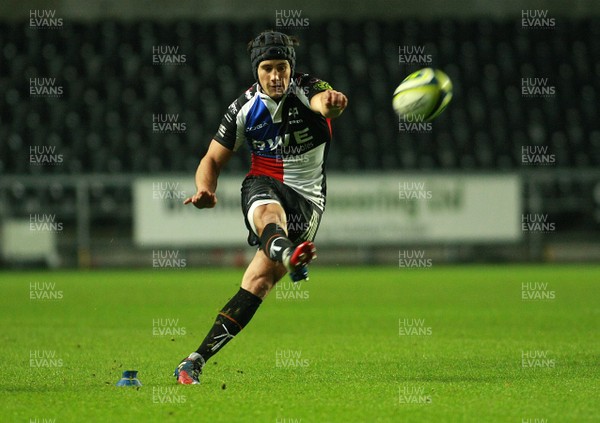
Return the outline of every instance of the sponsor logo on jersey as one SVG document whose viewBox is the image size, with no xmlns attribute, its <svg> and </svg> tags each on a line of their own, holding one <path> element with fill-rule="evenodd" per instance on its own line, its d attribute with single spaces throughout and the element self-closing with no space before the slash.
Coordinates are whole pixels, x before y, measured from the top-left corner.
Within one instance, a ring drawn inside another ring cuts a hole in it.
<svg viewBox="0 0 600 423">
<path fill-rule="evenodd" d="M 238 113 L 238 108 L 237 101 L 234 101 L 234 102 L 230 104 L 228 108 L 229 112 L 235 115 Z"/>
<path fill-rule="evenodd" d="M 309 128 L 307 127 L 303 129 L 298 131 L 294 131 L 293 135 L 295 140 L 297 144 L 303 144 L 313 139 L 313 137 L 309 132 Z"/>
<path fill-rule="evenodd" d="M 258 124 L 257 125 L 246 128 L 246 132 L 249 132 L 258 130 L 268 125 L 268 123 L 266 122 L 262 122 Z"/>
<path fill-rule="evenodd" d="M 281 137 L 277 136 L 276 138 L 272 138 L 264 140 L 253 139 L 251 140 L 252 146 L 255 151 L 259 151 L 263 152 L 272 151 L 276 150 L 277 146 L 282 144 Z M 288 136 L 290 135 L 285 135 Z"/>
</svg>

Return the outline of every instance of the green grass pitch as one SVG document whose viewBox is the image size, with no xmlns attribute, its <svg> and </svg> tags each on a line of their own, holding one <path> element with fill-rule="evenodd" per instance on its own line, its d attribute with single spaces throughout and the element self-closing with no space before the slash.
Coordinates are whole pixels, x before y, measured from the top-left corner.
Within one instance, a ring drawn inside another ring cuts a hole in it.
<svg viewBox="0 0 600 423">
<path fill-rule="evenodd" d="M 200 386 L 177 386 L 171 373 L 181 358 L 196 348 L 213 322 L 218 309 L 236 292 L 243 269 L 163 269 L 118 271 L 0 272 L 0 314 L 2 357 L 0 364 L 0 422 L 167 422 L 171 421 L 304 423 L 313 422 L 600 422 L 600 334 L 600 266 L 465 266 L 412 269 L 368 267 L 320 267 L 318 263 L 311 268 L 311 280 L 295 287 L 287 283 L 271 293 L 247 328 L 207 364 Z M 123 370 L 137 369 L 142 388 L 115 387 Z"/>
</svg>

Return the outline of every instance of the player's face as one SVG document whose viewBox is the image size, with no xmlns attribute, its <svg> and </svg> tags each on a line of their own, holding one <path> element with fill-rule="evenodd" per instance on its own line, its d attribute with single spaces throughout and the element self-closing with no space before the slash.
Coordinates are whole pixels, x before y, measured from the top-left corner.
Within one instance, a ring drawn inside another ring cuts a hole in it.
<svg viewBox="0 0 600 423">
<path fill-rule="evenodd" d="M 282 97 L 289 86 L 291 74 L 291 69 L 288 60 L 266 60 L 261 62 L 258 67 L 258 76 L 259 82 L 265 94 L 275 99 Z"/>
</svg>

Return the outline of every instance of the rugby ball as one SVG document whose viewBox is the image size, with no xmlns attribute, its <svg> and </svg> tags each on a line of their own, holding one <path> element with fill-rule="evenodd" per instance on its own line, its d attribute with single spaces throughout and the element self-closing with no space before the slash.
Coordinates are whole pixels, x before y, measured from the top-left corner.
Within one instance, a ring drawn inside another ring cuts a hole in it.
<svg viewBox="0 0 600 423">
<path fill-rule="evenodd" d="M 425 68 L 411 74 L 404 79 L 394 92 L 392 102 L 394 111 L 403 119 L 413 121 L 421 122 L 430 121 L 437 117 L 447 106 L 451 101 L 453 93 L 453 88 L 452 83 L 447 74 L 440 70 L 431 68 Z"/>
</svg>

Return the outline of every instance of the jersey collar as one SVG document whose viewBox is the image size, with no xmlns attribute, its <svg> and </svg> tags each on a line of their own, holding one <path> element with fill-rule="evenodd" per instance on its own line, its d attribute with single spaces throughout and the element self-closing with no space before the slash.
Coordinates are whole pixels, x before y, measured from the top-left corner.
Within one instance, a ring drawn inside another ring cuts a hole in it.
<svg viewBox="0 0 600 423">
<path fill-rule="evenodd" d="M 257 94 L 263 102 L 269 111 L 271 115 L 273 123 L 280 123 L 282 120 L 282 115 L 283 105 L 287 97 L 290 90 L 289 89 L 294 82 L 292 78 L 289 86 L 287 91 L 278 102 L 273 99 L 269 96 L 263 92 L 262 88 L 258 82 L 256 82 L 257 86 Z"/>
</svg>

